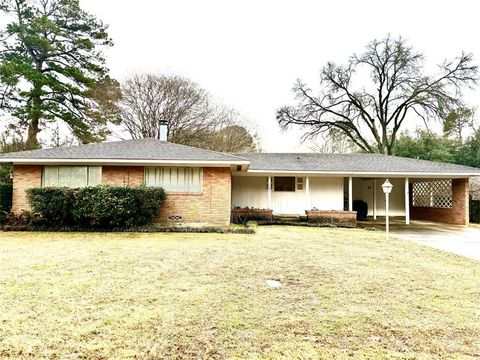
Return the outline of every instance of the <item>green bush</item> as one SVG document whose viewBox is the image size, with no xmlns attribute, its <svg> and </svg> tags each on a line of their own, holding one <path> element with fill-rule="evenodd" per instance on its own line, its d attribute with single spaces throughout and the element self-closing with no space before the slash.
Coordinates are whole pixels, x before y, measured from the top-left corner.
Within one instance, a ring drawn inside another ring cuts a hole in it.
<svg viewBox="0 0 480 360">
<path fill-rule="evenodd" d="M 12 204 L 12 184 L 6 183 L 0 183 L 0 211 L 2 211 L 6 212 L 10 211 Z"/>
<path fill-rule="evenodd" d="M 46 221 L 53 224 L 60 224 L 64 225 L 69 224 L 73 224 L 73 213 L 75 189 L 51 187 L 44 188 L 35 188 L 27 189 L 27 196 L 33 212 L 41 215 L 42 218 Z"/>
<path fill-rule="evenodd" d="M 28 190 L 28 198 L 34 213 L 39 214 L 48 225 L 56 226 L 63 225 L 78 225 L 86 227 L 99 227 L 103 228 L 140 226 L 150 224 L 159 213 L 165 197 L 164 189 L 158 188 L 139 187 L 135 188 L 120 186 L 96 186 L 75 189 L 65 188 L 36 188 Z"/>
</svg>

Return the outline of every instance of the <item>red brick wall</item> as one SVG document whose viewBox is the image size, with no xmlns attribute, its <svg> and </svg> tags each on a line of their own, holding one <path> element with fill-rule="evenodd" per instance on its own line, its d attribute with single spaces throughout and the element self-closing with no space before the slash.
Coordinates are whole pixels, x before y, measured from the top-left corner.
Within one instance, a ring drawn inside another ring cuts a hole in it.
<svg viewBox="0 0 480 360">
<path fill-rule="evenodd" d="M 42 171 L 42 166 L 32 165 L 13 165 L 13 183 L 12 206 L 12 210 L 16 215 L 20 214 L 23 210 L 28 211 L 30 210 L 30 206 L 28 202 L 25 190 L 29 188 L 37 187 L 41 187 Z"/>
<path fill-rule="evenodd" d="M 179 216 L 183 219 L 178 223 L 205 225 L 228 226 L 230 222 L 231 200 L 231 176 L 229 168 L 203 168 L 203 189 L 202 193 L 167 193 L 165 204 L 158 219 L 161 222 L 165 222 L 172 223 L 168 216 Z"/>
<path fill-rule="evenodd" d="M 169 220 L 170 216 L 180 216 L 182 220 L 177 223 L 186 224 L 226 226 L 230 224 L 231 198 L 231 181 L 230 168 L 203 168 L 203 191 L 199 193 L 167 193 L 167 197 L 158 220 L 161 222 L 176 223 Z M 25 189 L 32 187 L 41 187 L 42 166 L 26 166 L 14 165 L 13 194 L 13 205 L 12 210 L 17 213 L 30 208 L 26 199 Z M 138 186 L 144 184 L 144 167 L 138 166 L 102 166 L 102 183 L 108 185 L 117 185 Z"/>
<path fill-rule="evenodd" d="M 125 185 L 134 187 L 135 186 L 141 186 L 144 182 L 144 167 L 140 166 L 102 166 L 102 184 L 107 185 Z"/>
<path fill-rule="evenodd" d="M 452 179 L 452 208 L 411 207 L 411 218 L 417 220 L 428 220 L 460 225 L 468 225 L 469 221 L 469 179 Z"/>
</svg>

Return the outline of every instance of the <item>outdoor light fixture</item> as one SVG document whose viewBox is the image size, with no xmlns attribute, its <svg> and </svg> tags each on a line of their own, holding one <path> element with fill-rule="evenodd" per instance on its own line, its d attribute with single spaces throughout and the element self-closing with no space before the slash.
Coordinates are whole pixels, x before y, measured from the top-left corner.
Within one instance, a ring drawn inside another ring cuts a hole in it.
<svg viewBox="0 0 480 360">
<path fill-rule="evenodd" d="M 386 181 L 382 184 L 382 188 L 385 194 L 386 208 L 385 206 L 386 216 L 386 238 L 388 241 L 389 237 L 389 194 L 391 193 L 393 186 L 387 178 Z"/>
</svg>

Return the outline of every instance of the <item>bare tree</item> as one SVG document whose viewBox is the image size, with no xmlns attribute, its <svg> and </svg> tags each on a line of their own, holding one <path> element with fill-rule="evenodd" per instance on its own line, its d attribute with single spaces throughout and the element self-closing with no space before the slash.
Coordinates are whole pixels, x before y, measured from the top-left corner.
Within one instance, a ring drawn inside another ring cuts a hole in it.
<svg viewBox="0 0 480 360">
<path fill-rule="evenodd" d="M 122 92 L 121 109 L 121 125 L 133 139 L 146 138 L 159 138 L 159 121 L 166 121 L 168 126 L 167 135 L 170 142 L 200 147 L 220 151 L 227 149 L 235 149 L 232 151 L 244 151 L 255 147 L 254 137 L 239 123 L 239 117 L 236 112 L 212 101 L 211 96 L 197 84 L 185 78 L 178 76 L 155 75 L 149 74 L 136 74 L 124 82 L 121 87 Z M 238 144 L 247 144 L 242 147 Z M 225 136 L 227 132 L 231 136 Z M 240 136 L 244 136 L 240 142 Z M 242 132 L 239 128 L 243 128 Z"/>
<path fill-rule="evenodd" d="M 410 114 L 417 116 L 426 123 L 432 118 L 441 119 L 452 109 L 464 107 L 461 90 L 465 87 L 472 87 L 477 84 L 477 66 L 472 64 L 472 55 L 463 53 L 454 60 L 445 62 L 439 66 L 439 73 L 434 76 L 425 75 L 423 69 L 423 55 L 414 51 L 403 38 L 393 39 L 389 36 L 380 41 L 374 40 L 368 45 L 364 54 L 352 56 L 344 67 L 330 62 L 322 69 L 320 81 L 321 86 L 320 95 L 316 96 L 306 84 L 298 80 L 293 89 L 297 100 L 297 106 L 284 106 L 277 111 L 277 118 L 282 128 L 287 128 L 291 125 L 299 125 L 305 129 L 304 139 L 327 134 L 332 129 L 337 129 L 343 133 L 361 150 L 367 152 L 392 153 L 399 130 L 403 127 Z M 359 83 L 364 83 L 358 74 L 367 69 L 374 86 L 371 90 L 365 87 L 354 87 Z"/>
<path fill-rule="evenodd" d="M 339 130 L 335 128 L 331 128 L 328 132 L 327 136 L 312 139 L 312 144 L 310 147 L 312 151 L 319 153 L 327 154 L 332 153 L 348 153 L 356 151 L 356 146 L 352 142 L 349 137 Z"/>
<path fill-rule="evenodd" d="M 218 130 L 206 132 L 197 137 L 201 140 L 199 142 L 193 141 L 189 142 L 189 145 L 202 148 L 223 152 L 237 153 L 242 152 L 254 152 L 259 151 L 257 135 L 253 133 L 251 133 L 243 126 L 233 124 L 231 125 L 227 125 L 218 129 Z"/>
</svg>

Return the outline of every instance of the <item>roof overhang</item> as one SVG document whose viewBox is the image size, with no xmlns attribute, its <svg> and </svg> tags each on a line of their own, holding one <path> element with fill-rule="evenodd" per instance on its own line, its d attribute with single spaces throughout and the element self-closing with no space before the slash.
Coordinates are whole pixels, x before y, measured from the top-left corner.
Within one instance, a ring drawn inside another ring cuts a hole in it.
<svg viewBox="0 0 480 360">
<path fill-rule="evenodd" d="M 248 160 L 184 160 L 155 160 L 133 159 L 40 159 L 18 158 L 1 158 L 0 163 L 9 163 L 21 165 L 112 165 L 116 166 L 120 165 L 139 166 L 178 166 L 201 167 L 229 167 L 232 165 L 239 165 L 246 169 L 250 163 Z"/>
<path fill-rule="evenodd" d="M 403 178 L 407 177 L 418 178 L 463 178 L 475 176 L 480 176 L 480 173 L 468 173 L 450 172 L 448 173 L 434 172 L 361 172 L 331 171 L 289 171 L 281 170 L 277 171 L 267 170 L 250 169 L 246 172 L 234 172 L 233 176 L 316 176 L 329 177 L 327 176 L 336 177 L 359 177 L 382 178 L 388 177 L 391 178 Z"/>
</svg>

